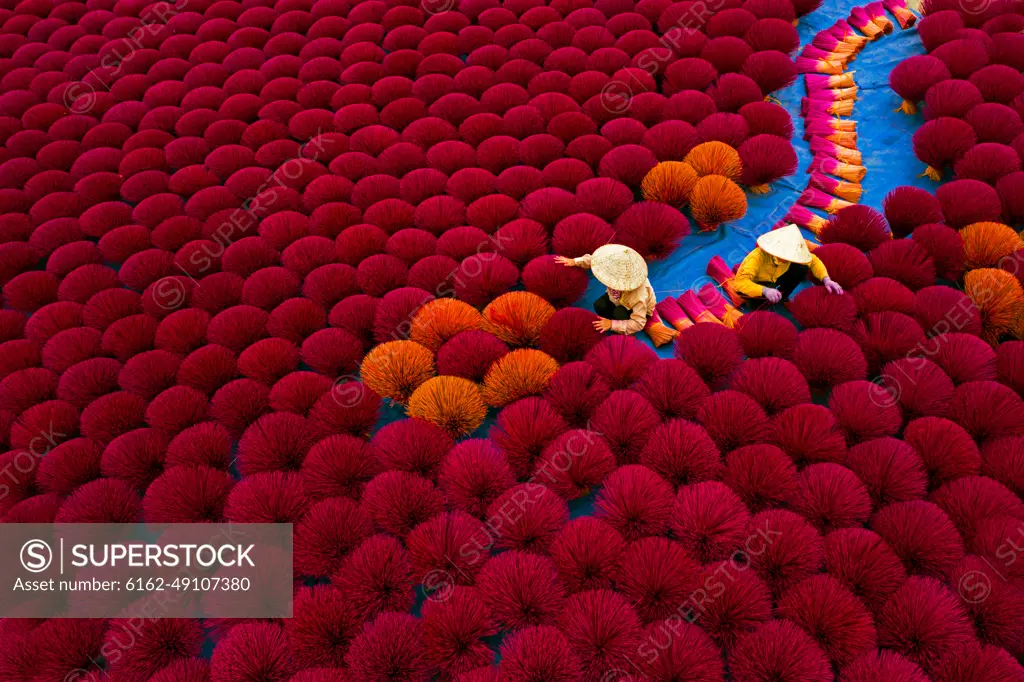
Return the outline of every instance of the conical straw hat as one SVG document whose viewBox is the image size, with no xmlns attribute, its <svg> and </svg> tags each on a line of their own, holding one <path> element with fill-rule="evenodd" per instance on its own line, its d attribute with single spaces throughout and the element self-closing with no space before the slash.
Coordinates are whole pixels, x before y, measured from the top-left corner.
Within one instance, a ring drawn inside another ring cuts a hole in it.
<svg viewBox="0 0 1024 682">
<path fill-rule="evenodd" d="M 757 240 L 757 246 L 770 255 L 783 260 L 799 264 L 807 264 L 811 262 L 812 258 L 806 242 L 799 228 L 794 224 L 790 224 L 781 228 L 773 230 L 760 236 Z"/>
<path fill-rule="evenodd" d="M 591 270 L 598 281 L 612 289 L 620 291 L 628 291 L 639 288 L 646 281 L 648 272 L 647 265 L 642 256 L 630 247 L 618 244 L 607 244 L 595 250 L 591 259 Z"/>
</svg>

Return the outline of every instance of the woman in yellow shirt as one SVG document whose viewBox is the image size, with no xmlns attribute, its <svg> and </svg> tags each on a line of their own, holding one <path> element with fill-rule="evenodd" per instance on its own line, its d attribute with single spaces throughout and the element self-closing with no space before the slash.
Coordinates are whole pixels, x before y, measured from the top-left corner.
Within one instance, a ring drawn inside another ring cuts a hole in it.
<svg viewBox="0 0 1024 682">
<path fill-rule="evenodd" d="M 788 225 L 760 236 L 757 241 L 757 246 L 741 263 L 733 280 L 733 286 L 736 292 L 747 298 L 763 298 L 773 304 L 788 298 L 800 282 L 804 280 L 808 272 L 821 281 L 829 293 L 844 294 L 842 287 L 831 279 L 822 261 L 811 253 L 797 225 Z"/>
</svg>

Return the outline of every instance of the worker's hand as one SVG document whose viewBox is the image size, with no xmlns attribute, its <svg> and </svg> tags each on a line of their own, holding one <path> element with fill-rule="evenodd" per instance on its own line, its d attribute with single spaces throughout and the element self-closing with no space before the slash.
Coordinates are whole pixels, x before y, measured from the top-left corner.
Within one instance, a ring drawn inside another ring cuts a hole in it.
<svg viewBox="0 0 1024 682">
<path fill-rule="evenodd" d="M 557 255 L 555 257 L 555 262 L 564 266 L 569 267 L 576 267 L 575 259 Z"/>
<path fill-rule="evenodd" d="M 763 295 L 770 303 L 774 304 L 779 302 L 782 298 L 782 293 L 778 289 L 766 287 L 763 287 Z"/>
<path fill-rule="evenodd" d="M 830 278 L 831 277 L 826 276 L 822 281 L 826 289 L 829 293 L 836 294 L 843 294 L 844 292 L 843 288 L 837 283 Z"/>
<path fill-rule="evenodd" d="M 603 333 L 609 331 L 612 327 L 612 321 L 604 318 L 598 317 L 593 323 L 593 327 L 599 332 Z"/>
</svg>

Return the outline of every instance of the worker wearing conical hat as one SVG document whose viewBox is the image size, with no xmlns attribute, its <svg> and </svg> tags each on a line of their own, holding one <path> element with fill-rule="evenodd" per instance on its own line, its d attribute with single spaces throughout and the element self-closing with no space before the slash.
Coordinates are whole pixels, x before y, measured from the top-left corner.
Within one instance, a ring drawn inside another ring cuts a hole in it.
<svg viewBox="0 0 1024 682">
<path fill-rule="evenodd" d="M 594 253 L 575 258 L 556 256 L 556 262 L 569 267 L 579 267 L 591 270 L 597 280 L 606 286 L 606 293 L 596 300 L 593 307 L 599 318 L 594 323 L 594 328 L 601 332 L 611 331 L 623 334 L 635 334 L 644 329 L 650 317 L 654 315 L 657 299 L 648 277 L 647 264 L 641 255 L 632 248 L 617 244 L 607 244 L 596 249 Z"/>
<path fill-rule="evenodd" d="M 803 236 L 796 225 L 791 224 L 759 236 L 757 246 L 741 263 L 733 280 L 733 286 L 736 292 L 747 298 L 763 298 L 773 304 L 788 298 L 797 286 L 805 279 L 808 272 L 823 283 L 828 292 L 835 294 L 844 294 L 842 287 L 831 279 L 822 261 L 811 253 Z"/>
</svg>

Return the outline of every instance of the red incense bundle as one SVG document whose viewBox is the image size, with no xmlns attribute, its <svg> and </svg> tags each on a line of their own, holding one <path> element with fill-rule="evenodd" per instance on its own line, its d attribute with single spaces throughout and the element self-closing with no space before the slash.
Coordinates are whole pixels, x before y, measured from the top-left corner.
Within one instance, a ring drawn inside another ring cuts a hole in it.
<svg viewBox="0 0 1024 682">
<path fill-rule="evenodd" d="M 692 326 L 694 324 L 675 300 L 671 297 L 667 297 L 657 303 L 656 309 L 661 318 L 677 330 L 681 331 Z"/>
<path fill-rule="evenodd" d="M 726 300 L 712 283 L 705 283 L 699 290 L 698 295 L 702 303 L 706 305 L 713 315 L 722 320 L 725 326 L 731 329 L 735 327 L 739 319 L 744 314 Z"/>
<path fill-rule="evenodd" d="M 714 315 L 701 301 L 695 292 L 691 291 L 687 291 L 678 297 L 677 301 L 689 317 L 697 323 L 707 322 L 709 323 L 724 324 L 721 320 Z"/>
<path fill-rule="evenodd" d="M 706 269 L 706 273 L 716 282 L 720 285 L 735 307 L 743 304 L 745 300 L 733 287 L 734 272 L 721 257 L 716 255 L 709 262 Z"/>
</svg>

